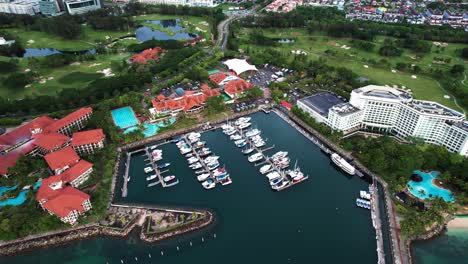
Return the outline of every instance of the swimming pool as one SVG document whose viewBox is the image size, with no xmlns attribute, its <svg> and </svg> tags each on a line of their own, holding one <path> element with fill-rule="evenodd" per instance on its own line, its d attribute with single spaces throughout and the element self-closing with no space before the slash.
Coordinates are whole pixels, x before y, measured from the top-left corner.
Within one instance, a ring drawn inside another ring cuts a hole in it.
<svg viewBox="0 0 468 264">
<path fill-rule="evenodd" d="M 418 182 L 410 181 L 407 187 L 411 194 L 418 198 L 423 200 L 435 197 L 439 197 L 443 199 L 447 202 L 454 202 L 455 200 L 452 195 L 451 191 L 439 187 L 433 184 L 431 180 L 436 179 L 440 172 L 434 171 L 427 173 L 417 170 L 413 172 L 422 177 L 422 181 Z"/>
<path fill-rule="evenodd" d="M 166 124 L 163 122 L 156 123 L 152 124 L 144 124 L 142 125 L 146 128 L 145 129 L 143 132 L 143 133 L 145 137 L 149 137 L 153 136 L 157 134 L 161 127 L 165 127 L 174 123 L 176 119 L 174 118 L 170 118 L 168 124 Z M 125 130 L 123 133 L 125 134 L 133 132 L 139 129 L 139 127 L 138 126 L 134 126 L 126 129 Z"/>
<path fill-rule="evenodd" d="M 115 124 L 121 129 L 123 129 L 134 126 L 138 124 L 138 120 L 135 115 L 132 108 L 129 106 L 125 107 L 124 107 L 112 110 L 111 113 Z"/>
<path fill-rule="evenodd" d="M 6 206 L 8 205 L 17 206 L 25 202 L 27 197 L 26 196 L 27 192 L 28 194 L 28 190 L 24 190 L 20 192 L 18 196 L 14 198 L 10 198 L 2 201 L 0 201 L 0 207 Z M 0 196 L 1 196 L 6 192 L 17 189 L 17 186 L 7 187 L 0 186 Z"/>
</svg>

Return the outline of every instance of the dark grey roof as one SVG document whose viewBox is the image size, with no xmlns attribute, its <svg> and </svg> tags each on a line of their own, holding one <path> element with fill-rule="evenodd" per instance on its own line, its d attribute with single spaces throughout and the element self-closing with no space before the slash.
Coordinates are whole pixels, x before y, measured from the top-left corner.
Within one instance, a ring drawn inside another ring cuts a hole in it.
<svg viewBox="0 0 468 264">
<path fill-rule="evenodd" d="M 329 109 L 334 106 L 345 102 L 336 95 L 330 92 L 321 92 L 304 98 L 300 100 L 302 102 L 307 106 L 317 112 L 321 115 L 323 116 L 327 116 L 328 114 Z"/>
</svg>

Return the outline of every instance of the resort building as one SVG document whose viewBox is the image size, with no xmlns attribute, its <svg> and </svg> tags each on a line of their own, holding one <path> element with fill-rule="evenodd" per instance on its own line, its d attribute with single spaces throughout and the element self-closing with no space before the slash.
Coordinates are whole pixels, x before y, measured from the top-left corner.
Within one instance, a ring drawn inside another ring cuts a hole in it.
<svg viewBox="0 0 468 264">
<path fill-rule="evenodd" d="M 59 133 L 54 132 L 49 134 L 43 135 L 39 137 L 35 140 L 34 144 L 36 147 L 35 152 L 31 154 L 34 155 L 40 155 L 42 156 L 58 150 L 64 147 L 69 145 L 71 139 L 67 136 Z"/>
<path fill-rule="evenodd" d="M 52 172 L 56 175 L 58 175 L 62 173 L 74 165 L 79 162 L 80 158 L 76 152 L 71 147 L 67 147 L 52 153 L 45 155 L 44 158 L 49 166 Z"/>
<path fill-rule="evenodd" d="M 158 60 L 160 56 L 164 51 L 163 49 L 159 47 L 156 47 L 152 49 L 147 49 L 138 54 L 133 55 L 130 60 L 134 63 L 145 63 L 149 60 Z"/>
<path fill-rule="evenodd" d="M 237 98 L 246 91 L 252 88 L 253 88 L 253 84 L 244 80 L 239 78 L 239 79 L 234 80 L 230 81 L 226 84 L 223 87 L 224 91 L 229 97 L 233 99 Z"/>
<path fill-rule="evenodd" d="M 468 125 L 463 114 L 434 102 L 416 100 L 408 93 L 402 90 L 383 86 L 369 85 L 352 91 L 349 104 L 329 93 L 326 97 L 323 92 L 298 101 L 298 107 L 311 115 L 318 122 L 323 122 L 332 128 L 347 134 L 359 130 L 379 133 L 390 134 L 402 139 L 414 137 L 423 139 L 426 143 L 441 145 L 451 151 L 468 157 Z"/>
<path fill-rule="evenodd" d="M 186 6 L 197 7 L 195 6 L 202 7 L 214 7 L 214 0 L 138 0 L 138 2 L 145 4 L 158 4 L 169 5 Z M 116 2 L 122 2 L 127 3 L 131 1 L 129 0 L 113 0 Z"/>
<path fill-rule="evenodd" d="M 66 186 L 64 181 L 61 176 L 52 176 L 43 180 L 37 194 L 36 199 L 44 210 L 46 210 L 49 214 L 58 216 L 62 222 L 72 224 L 72 225 L 76 223 L 79 215 L 81 215 L 92 208 L 89 195 L 70 186 Z"/>
<path fill-rule="evenodd" d="M 15 1 L 0 1 L 0 13 L 22 14 L 30 15 L 34 15 L 38 14 L 40 10 L 39 5 L 39 0 L 19 0 Z"/>
<path fill-rule="evenodd" d="M 105 136 L 102 129 L 95 129 L 91 130 L 73 133 L 71 144 L 72 148 L 81 155 L 89 154 L 93 154 L 96 149 L 102 149 L 104 146 L 104 142 Z"/>
<path fill-rule="evenodd" d="M 202 85 L 202 90 L 197 92 L 187 91 L 182 95 L 174 98 L 166 98 L 163 94 L 159 95 L 155 98 L 153 98 L 152 102 L 154 110 L 153 112 L 158 115 L 161 114 L 167 114 L 176 115 L 181 112 L 188 113 L 198 113 L 203 110 L 205 103 L 206 99 L 210 97 L 217 96 L 221 95 L 218 90 L 209 88 L 207 85 Z"/>
<path fill-rule="evenodd" d="M 101 5 L 100 0 L 64 0 L 64 5 L 66 10 L 70 15 L 81 14 L 91 11 L 96 10 L 101 8 Z"/>
<path fill-rule="evenodd" d="M 212 81 L 219 86 L 222 86 L 233 80 L 236 80 L 240 78 L 238 76 L 232 75 L 228 73 L 219 72 L 217 73 L 216 73 L 209 75 L 210 80 Z"/>
<path fill-rule="evenodd" d="M 63 181 L 70 184 L 72 186 L 76 188 L 77 187 L 84 183 L 89 177 L 93 170 L 93 164 L 89 162 L 84 160 L 80 160 L 80 161 L 67 170 L 61 174 L 60 175 Z"/>
<path fill-rule="evenodd" d="M 61 14 L 61 11 L 62 9 L 60 5 L 61 1 L 59 3 L 59 0 L 41 0 L 43 1 L 39 1 L 39 5 L 41 14 L 44 15 L 49 16 L 53 16 Z"/>
<path fill-rule="evenodd" d="M 49 133 L 53 132 L 57 132 L 61 133 L 65 135 L 71 136 L 72 132 L 74 131 L 83 129 L 86 125 L 88 120 L 91 118 L 92 112 L 92 107 L 85 107 L 73 112 L 70 114 L 58 120 L 49 126 L 44 130 Z"/>
</svg>

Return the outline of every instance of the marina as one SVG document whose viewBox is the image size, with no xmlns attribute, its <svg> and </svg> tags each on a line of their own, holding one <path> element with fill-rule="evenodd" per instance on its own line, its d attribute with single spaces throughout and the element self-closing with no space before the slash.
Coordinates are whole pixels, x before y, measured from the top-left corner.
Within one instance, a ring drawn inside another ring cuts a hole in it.
<svg viewBox="0 0 468 264">
<path fill-rule="evenodd" d="M 3 259 L 8 262 L 33 263 L 41 262 L 62 263 L 72 257 L 79 263 L 123 263 L 137 263 L 134 259 L 138 257 L 138 263 L 162 263 L 176 264 L 201 259 L 206 263 L 217 263 L 220 259 L 229 264 L 239 263 L 260 256 L 263 262 L 274 263 L 341 263 L 354 262 L 375 264 L 377 259 L 375 239 L 376 235 L 368 210 L 356 208 L 355 201 L 360 191 L 368 188 L 369 184 L 358 177 L 350 177 L 334 166 L 329 157 L 314 144 L 273 113 L 267 114 L 261 112 L 252 116 L 252 125 L 261 130 L 262 137 L 275 144 L 272 154 L 279 151 L 287 151 L 291 161 L 291 169 L 298 158 L 302 172 L 313 172 L 313 181 L 307 181 L 281 192 L 274 192 L 258 170 L 263 166 L 248 162 L 247 157 L 231 140 L 218 129 L 211 132 L 202 133 L 201 138 L 215 155 L 222 157 L 231 175 L 235 175 L 235 182 L 228 188 L 215 188 L 207 192 L 201 187 L 194 170 L 187 166 L 187 160 L 181 156 L 179 148 L 174 144 L 158 146 L 164 153 L 164 162 L 170 162 L 170 173 L 178 176 L 180 183 L 176 188 L 147 188 L 146 175 L 143 170 L 146 164 L 144 155 L 132 155 L 129 168 L 131 179 L 128 185 L 128 195 L 122 198 L 119 187 L 116 193 L 116 203 L 151 204 L 212 209 L 217 216 L 216 224 L 208 229 L 154 244 L 144 243 L 132 236 L 127 240 L 95 238 L 75 242 L 62 247 L 41 250 Z M 119 177 L 118 187 L 123 184 L 123 177 Z"/>
</svg>

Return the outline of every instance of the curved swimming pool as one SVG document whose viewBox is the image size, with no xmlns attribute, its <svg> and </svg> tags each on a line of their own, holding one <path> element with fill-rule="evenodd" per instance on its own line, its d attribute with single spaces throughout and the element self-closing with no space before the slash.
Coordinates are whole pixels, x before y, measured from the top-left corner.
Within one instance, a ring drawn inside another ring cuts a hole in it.
<svg viewBox="0 0 468 264">
<path fill-rule="evenodd" d="M 417 170 L 413 172 L 421 177 L 422 181 L 420 182 L 410 181 L 407 187 L 411 194 L 418 198 L 423 200 L 432 198 L 439 197 L 443 199 L 447 202 L 455 202 L 455 198 L 452 195 L 451 191 L 447 190 L 448 189 L 441 188 L 435 185 L 432 181 L 438 177 L 439 172 L 435 171 L 432 171 L 428 173 Z"/>
</svg>

